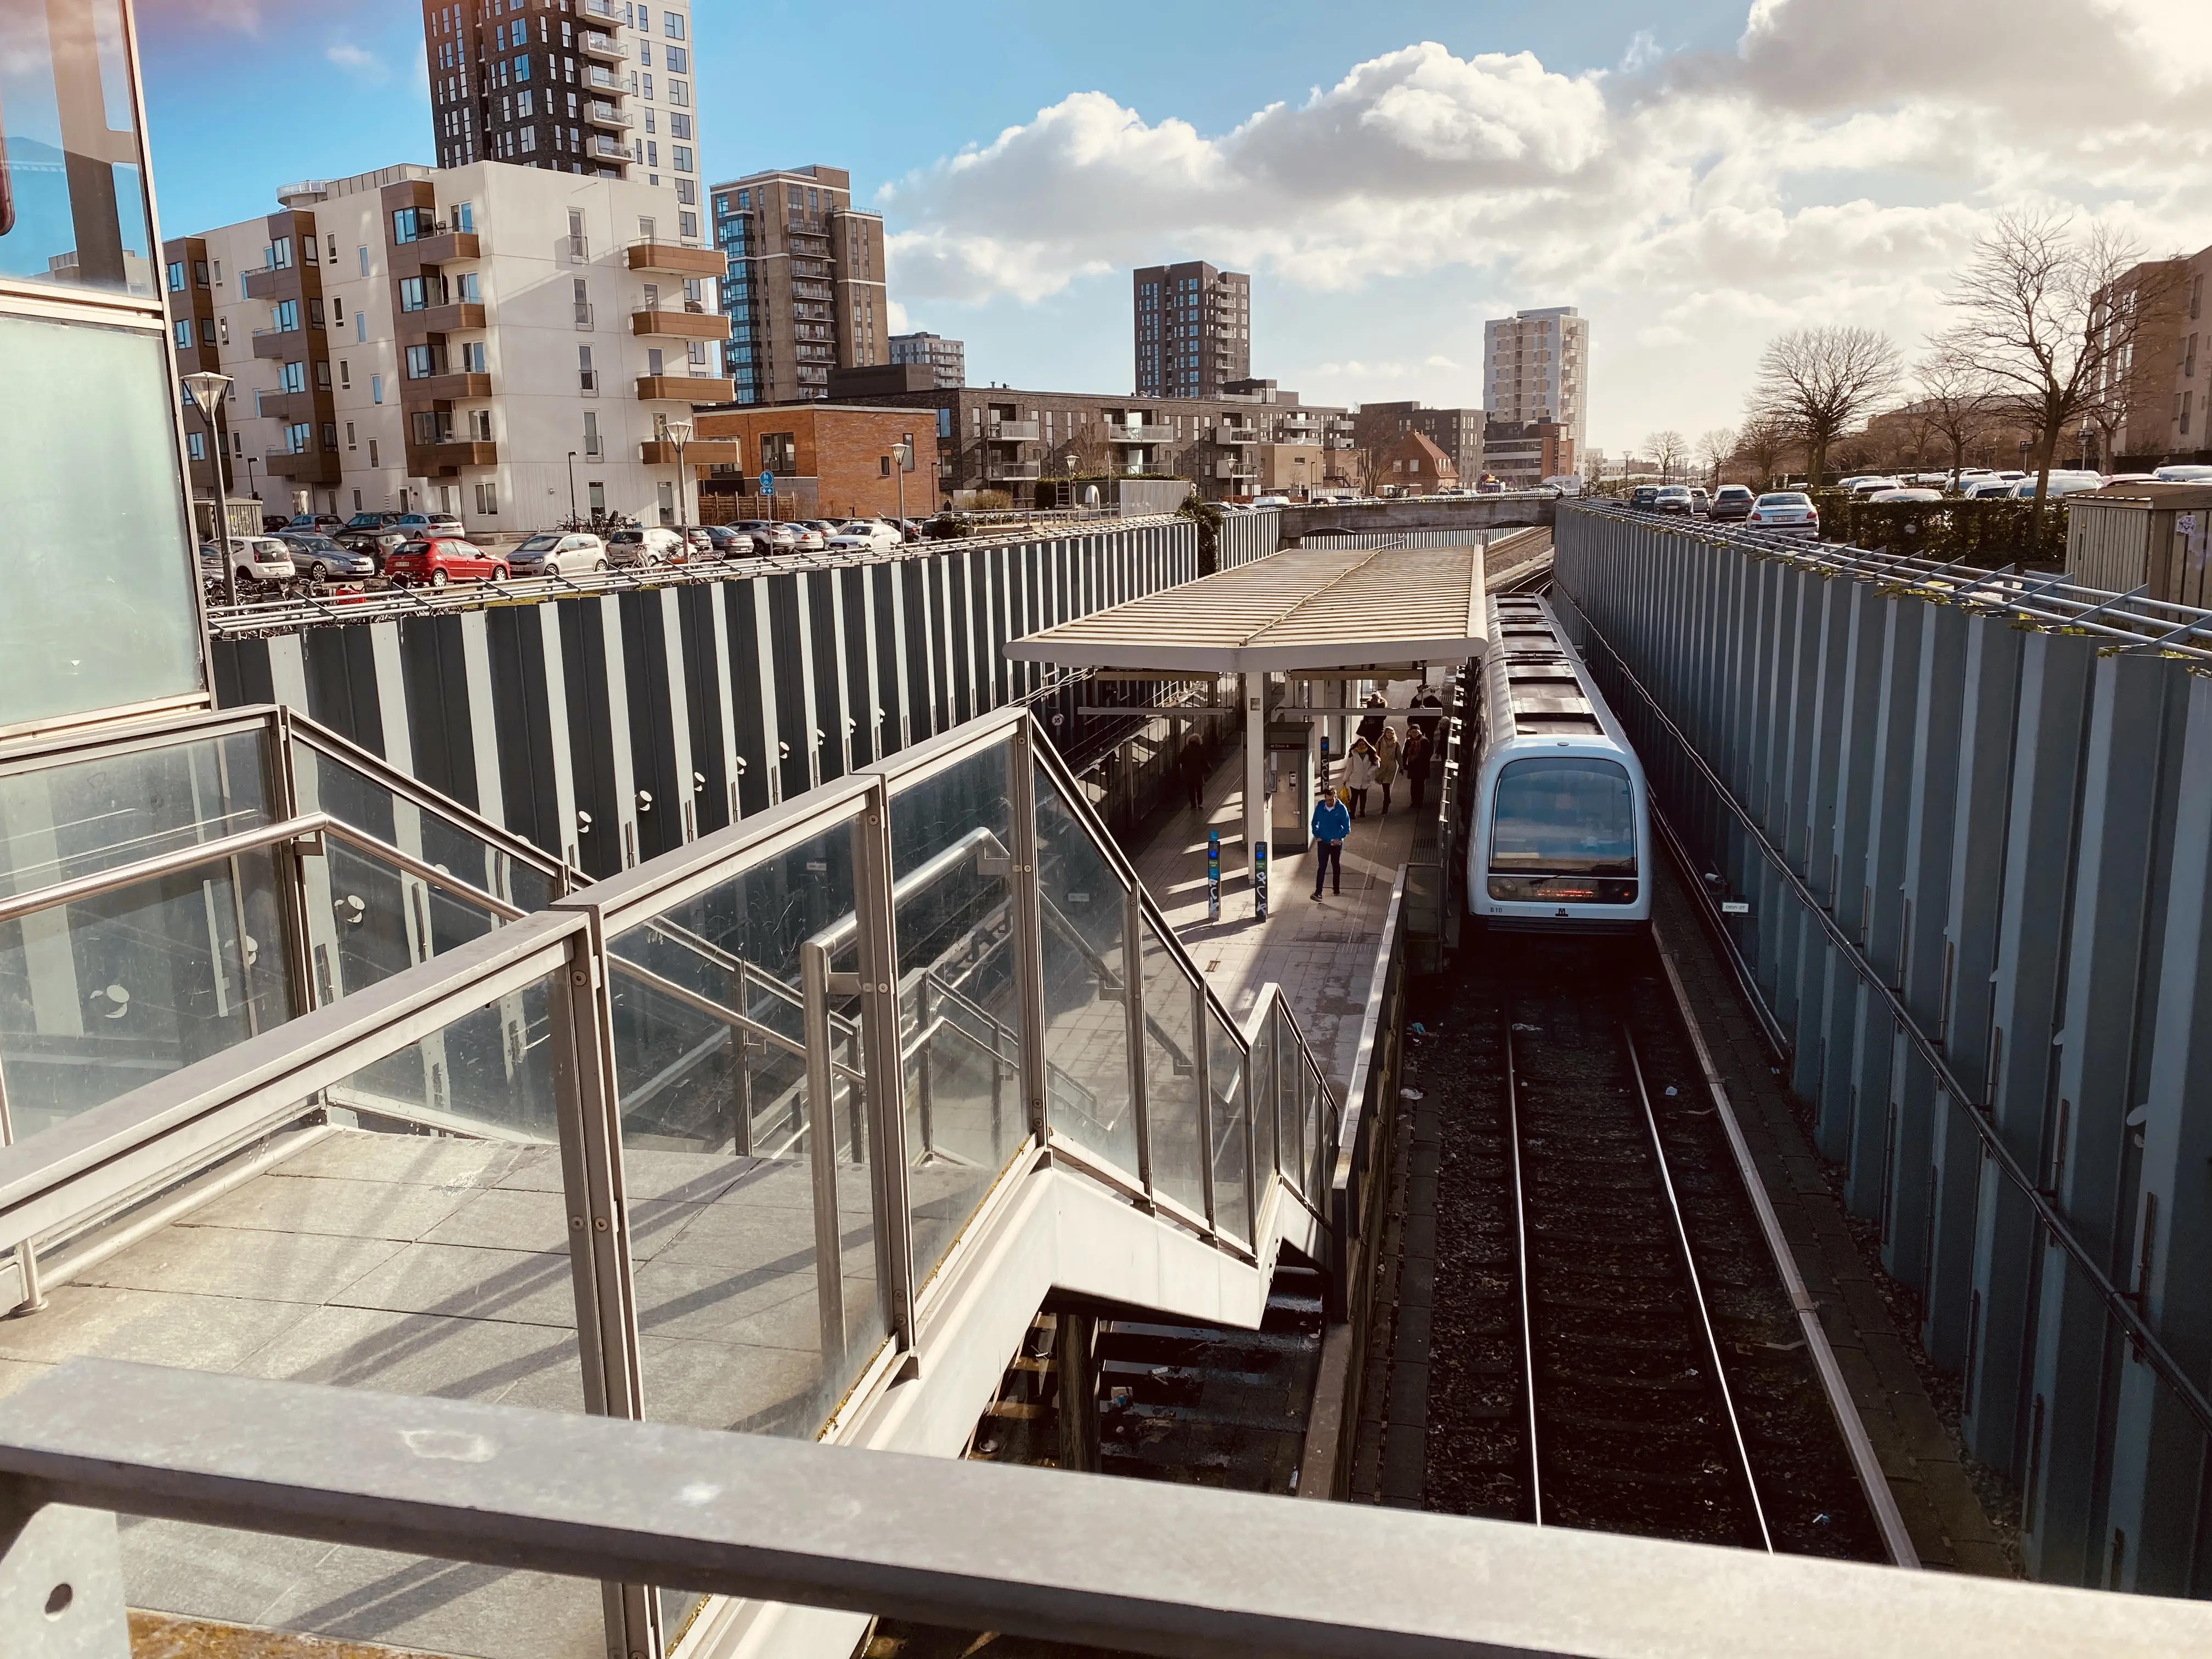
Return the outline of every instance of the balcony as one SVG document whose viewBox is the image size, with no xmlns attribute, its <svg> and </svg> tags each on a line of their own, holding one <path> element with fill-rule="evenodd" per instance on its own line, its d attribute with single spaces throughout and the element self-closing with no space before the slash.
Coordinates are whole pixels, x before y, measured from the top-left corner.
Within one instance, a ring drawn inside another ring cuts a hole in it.
<svg viewBox="0 0 2212 1659">
<path fill-rule="evenodd" d="M 272 419 L 287 423 L 313 419 L 316 414 L 316 392 L 304 389 L 296 391 L 263 391 L 257 393 L 255 412 L 258 418 Z M 326 391 L 323 395 L 326 400 L 329 395 Z"/>
<path fill-rule="evenodd" d="M 626 251 L 629 269 L 634 271 L 665 272 L 688 276 L 721 276 L 727 273 L 727 257 L 717 249 L 690 247 L 648 239 L 631 243 Z"/>
<path fill-rule="evenodd" d="M 1107 429 L 1109 441 L 1115 443 L 1151 444 L 1173 442 L 1177 435 L 1174 428 L 1164 425 L 1146 424 L 1142 425 L 1109 426 Z"/>
<path fill-rule="evenodd" d="M 1041 477 L 1041 463 L 1035 461 L 1004 460 L 994 458 L 987 460 L 986 471 L 989 478 L 997 481 L 1035 480 Z"/>
<path fill-rule="evenodd" d="M 737 466 L 742 460 L 741 444 L 736 440 L 696 439 L 684 446 L 681 463 L 696 467 L 710 465 Z M 641 464 L 647 465 L 679 465 L 679 459 L 675 444 L 649 439 L 641 444 Z"/>
<path fill-rule="evenodd" d="M 274 297 L 288 288 L 294 293 L 298 292 L 298 273 L 295 266 L 264 266 L 247 270 L 242 274 L 242 291 L 246 299 L 267 299 Z"/>
<path fill-rule="evenodd" d="M 619 131 L 626 131 L 633 125 L 635 118 L 618 106 L 601 100 L 593 100 L 584 110 L 584 119 L 588 125 Z"/>
<path fill-rule="evenodd" d="M 410 440 L 405 446 L 409 472 L 417 477 L 453 476 L 462 468 L 495 465 L 497 462 L 497 444 L 488 441 L 448 441 L 423 444 Z"/>
<path fill-rule="evenodd" d="M 400 327 L 405 333 L 443 333 L 463 330 L 483 330 L 486 325 L 486 309 L 481 303 L 452 302 L 416 311 L 400 313 Z"/>
<path fill-rule="evenodd" d="M 1224 459 L 1217 462 L 1214 468 L 1214 477 L 1218 479 L 1253 479 L 1258 477 L 1258 469 L 1255 464 L 1244 461 Z"/>
<path fill-rule="evenodd" d="M 642 337 L 660 337 L 705 340 L 726 340 L 731 333 L 730 321 L 726 316 L 705 311 L 702 307 L 696 310 L 688 306 L 679 312 L 656 308 L 640 309 L 632 313 L 633 335 Z"/>
<path fill-rule="evenodd" d="M 252 336 L 252 356 L 258 359 L 281 362 L 305 357 L 307 351 L 307 333 L 302 328 L 289 329 L 256 329 Z"/>
<path fill-rule="evenodd" d="M 603 135 L 596 135 L 586 147 L 586 153 L 597 159 L 626 164 L 635 160 L 635 151 L 628 145 Z"/>
<path fill-rule="evenodd" d="M 735 384 L 732 377 L 676 375 L 640 376 L 635 382 L 636 397 L 642 401 L 673 400 L 696 405 L 734 401 Z"/>
<path fill-rule="evenodd" d="M 582 35 L 579 47 L 580 54 L 586 58 L 609 64 L 627 63 L 630 55 L 629 46 L 616 36 L 591 31 Z"/>
<path fill-rule="evenodd" d="M 1036 421 L 1001 420 L 992 422 L 987 436 L 992 441 L 1009 443 L 1042 441 L 1042 424 Z"/>
<path fill-rule="evenodd" d="M 264 452 L 265 470 L 270 477 L 287 478 L 295 483 L 335 485 L 341 480 L 340 458 L 334 453 L 313 450 L 295 453 L 280 449 L 270 449 Z"/>
<path fill-rule="evenodd" d="M 491 378 L 488 373 L 455 372 L 404 380 L 402 395 L 410 402 L 427 399 L 433 401 L 447 401 L 487 398 L 493 395 Z"/>
<path fill-rule="evenodd" d="M 473 260 L 482 258 L 478 234 L 470 231 L 447 230 L 421 238 L 410 245 L 415 257 L 422 264 L 434 265 L 458 260 Z"/>
<path fill-rule="evenodd" d="M 1260 440 L 1257 428 L 1249 426 L 1222 425 L 1214 429 L 1213 441 L 1219 445 L 1247 445 L 1257 443 Z"/>
<path fill-rule="evenodd" d="M 627 96 L 627 80 L 623 76 L 596 65 L 586 65 L 583 76 L 584 84 L 593 90 L 617 97 Z"/>
</svg>

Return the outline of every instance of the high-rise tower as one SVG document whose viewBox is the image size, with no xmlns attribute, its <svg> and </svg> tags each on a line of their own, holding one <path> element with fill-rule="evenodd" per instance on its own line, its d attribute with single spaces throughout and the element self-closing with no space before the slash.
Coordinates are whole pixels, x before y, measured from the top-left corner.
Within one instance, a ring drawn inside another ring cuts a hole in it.
<svg viewBox="0 0 2212 1659">
<path fill-rule="evenodd" d="M 1220 270 L 1201 261 L 1139 269 L 1133 274 L 1134 388 L 1139 396 L 1162 398 L 1218 397 L 1231 385 L 1250 378 L 1249 275 Z"/>
</svg>

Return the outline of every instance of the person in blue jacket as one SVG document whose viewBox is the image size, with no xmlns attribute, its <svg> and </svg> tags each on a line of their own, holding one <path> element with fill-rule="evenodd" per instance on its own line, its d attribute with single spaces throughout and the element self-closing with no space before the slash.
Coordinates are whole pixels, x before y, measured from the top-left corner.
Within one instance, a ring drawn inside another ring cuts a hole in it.
<svg viewBox="0 0 2212 1659">
<path fill-rule="evenodd" d="M 1341 849 L 1351 827 L 1351 814 L 1340 797 L 1340 791 L 1323 787 L 1313 811 L 1310 827 L 1316 848 L 1315 899 L 1321 897 L 1324 878 L 1333 878 L 1332 892 L 1341 895 Z"/>
</svg>

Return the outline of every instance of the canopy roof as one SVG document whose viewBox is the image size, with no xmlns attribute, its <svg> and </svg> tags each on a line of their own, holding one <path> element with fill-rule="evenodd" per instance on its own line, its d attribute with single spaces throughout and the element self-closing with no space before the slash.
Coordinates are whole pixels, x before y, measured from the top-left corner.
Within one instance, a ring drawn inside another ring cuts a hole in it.
<svg viewBox="0 0 2212 1659">
<path fill-rule="evenodd" d="M 1009 657 L 1072 667 L 1170 672 L 1354 672 L 1461 661 L 1482 654 L 1485 646 L 1483 550 L 1471 547 L 1288 550 L 1012 641 L 1006 648 Z"/>
</svg>

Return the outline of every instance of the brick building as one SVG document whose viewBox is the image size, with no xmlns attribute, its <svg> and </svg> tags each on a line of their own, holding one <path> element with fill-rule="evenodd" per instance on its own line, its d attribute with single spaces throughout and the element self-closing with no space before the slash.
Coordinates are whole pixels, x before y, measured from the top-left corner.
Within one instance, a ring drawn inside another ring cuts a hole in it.
<svg viewBox="0 0 2212 1659">
<path fill-rule="evenodd" d="M 1520 422 L 1493 422 L 1486 428 L 1484 449 L 1485 472 L 1509 489 L 1534 488 L 1546 478 L 1575 474 L 1577 465 L 1577 445 L 1570 430 L 1562 423 L 1547 421 Z"/>
<path fill-rule="evenodd" d="M 1139 269 L 1133 273 L 1133 335 L 1135 388 L 1141 396 L 1200 398 L 1219 396 L 1250 376 L 1250 279 L 1249 275 L 1222 270 L 1201 261 Z"/>
<path fill-rule="evenodd" d="M 1271 381 L 1248 381 L 1222 398 L 1159 399 L 997 387 L 933 388 L 923 384 L 928 371 L 918 366 L 893 366 L 883 378 L 898 380 L 875 392 L 875 375 L 841 374 L 835 385 L 839 400 L 853 404 L 886 403 L 933 410 L 937 437 L 936 483 L 938 501 L 958 503 L 977 489 L 1003 491 L 1018 506 L 1054 503 L 1066 480 L 1151 474 L 1189 477 L 1209 500 L 1243 498 L 1261 493 L 1261 449 L 1267 445 L 1309 445 L 1322 453 L 1323 479 L 1348 477 L 1355 461 L 1351 416 L 1342 409 L 1304 406 Z"/>
<path fill-rule="evenodd" d="M 1423 433 L 1409 430 L 1401 434 L 1396 441 L 1377 456 L 1375 483 L 1379 489 L 1417 495 L 1458 487 L 1459 476 L 1451 457 Z"/>
<path fill-rule="evenodd" d="M 1413 430 L 1426 437 L 1451 459 L 1458 477 L 1470 483 L 1482 475 L 1486 412 L 1480 408 L 1426 409 L 1416 401 L 1364 404 L 1353 417 L 1353 430 L 1357 445 L 1371 457 L 1382 457 L 1393 450 L 1402 434 Z"/>
<path fill-rule="evenodd" d="M 809 402 L 703 411 L 696 420 L 697 440 L 715 444 L 713 464 L 698 486 L 702 517 L 713 523 L 743 518 L 866 517 L 927 514 L 939 505 L 927 471 L 936 412 L 927 408 Z M 902 476 L 896 460 L 902 444 L 913 445 L 917 471 Z M 774 501 L 762 498 L 757 477 L 764 470 L 775 477 Z"/>
</svg>

